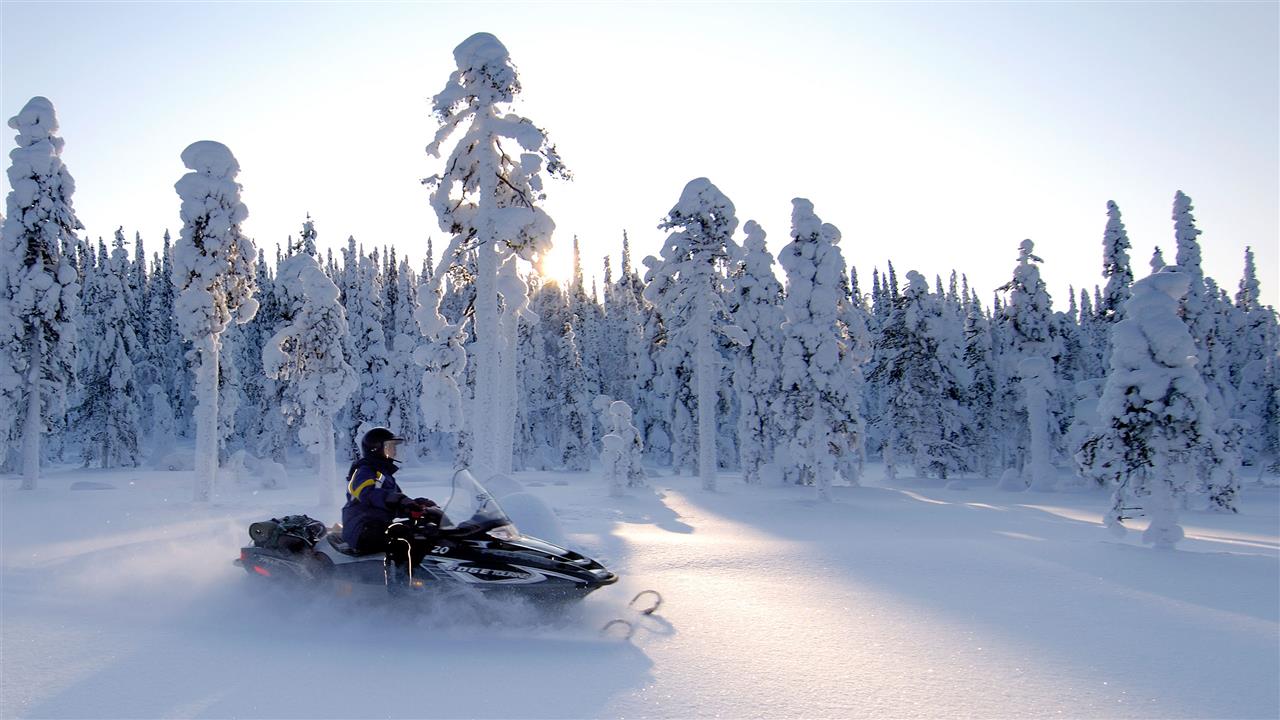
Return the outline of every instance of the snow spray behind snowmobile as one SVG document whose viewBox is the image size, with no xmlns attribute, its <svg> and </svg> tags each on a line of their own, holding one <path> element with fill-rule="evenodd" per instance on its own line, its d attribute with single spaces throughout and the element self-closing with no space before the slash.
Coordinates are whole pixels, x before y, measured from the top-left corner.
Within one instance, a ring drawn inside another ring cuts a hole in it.
<svg viewBox="0 0 1280 720">
<path fill-rule="evenodd" d="M 410 555 L 406 589 L 410 592 L 463 587 L 494 593 L 508 593 L 551 602 L 578 600 L 594 590 L 617 582 L 617 576 L 596 561 L 578 553 L 520 533 L 492 495 L 467 471 L 462 469 L 453 476 L 451 493 L 438 526 L 422 516 L 398 520 L 389 532 L 406 540 Z M 253 543 L 241 549 L 240 558 L 234 562 L 252 576 L 263 579 L 312 585 L 348 594 L 357 586 L 386 585 L 385 552 L 358 554 L 341 539 L 340 532 L 306 516 L 292 516 L 251 524 L 249 533 Z"/>
</svg>

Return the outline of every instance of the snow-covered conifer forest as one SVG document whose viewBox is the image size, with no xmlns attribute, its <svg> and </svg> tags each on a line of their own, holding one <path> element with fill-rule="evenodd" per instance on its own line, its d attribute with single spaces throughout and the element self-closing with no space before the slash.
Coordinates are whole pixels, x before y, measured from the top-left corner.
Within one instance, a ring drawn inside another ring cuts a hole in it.
<svg viewBox="0 0 1280 720">
<path fill-rule="evenodd" d="M 1280 325 L 1274 308 L 1263 305 L 1252 251 L 1231 278 L 1207 275 L 1201 265 L 1201 233 L 1191 196 L 1170 187 L 1168 234 L 1152 262 L 1131 256 L 1119 198 L 1098 197 L 1096 245 L 1098 274 L 1079 278 L 1067 297 L 1050 297 L 1041 270 L 1056 259 L 1040 256 L 1033 239 L 1006 238 L 1007 282 L 998 288 L 971 286 L 962 266 L 931 278 L 918 268 L 853 266 L 849 248 L 866 240 L 824 221 L 828 209 L 794 198 L 791 227 L 763 227 L 714 184 L 714 170 L 670 191 L 670 208 L 652 208 L 664 245 L 649 257 L 636 257 L 626 232 L 608 240 L 622 263 L 599 276 L 581 266 L 574 239 L 541 206 L 574 158 L 560 158 L 554 130 L 515 113 L 517 66 L 494 36 L 480 33 L 455 49 L 456 69 L 432 101 L 436 173 L 422 193 L 437 216 L 419 244 L 403 238 L 347 237 L 337 253 L 318 243 L 327 232 L 323 207 L 300 216 L 290 238 L 249 238 L 235 149 L 200 137 L 175 151 L 187 173 L 173 177 L 173 234 L 145 235 L 122 216 L 113 238 L 87 237 L 74 212 L 75 186 L 53 100 L 36 96 L 8 120 L 14 141 L 0 247 L 0 469 L 14 480 L 5 484 L 6 505 L 63 477 L 130 478 L 137 471 L 164 473 L 167 502 L 206 508 L 211 501 L 245 514 L 244 495 L 296 488 L 308 507 L 333 508 L 343 492 L 342 470 L 371 426 L 388 426 L 410 441 L 405 474 L 469 467 L 479 477 L 538 478 L 600 495 L 592 510 L 561 510 L 547 533 L 611 510 L 664 528 L 688 528 L 657 492 L 687 476 L 697 484 L 678 487 L 714 509 L 718 498 L 767 491 L 772 503 L 797 501 L 827 520 L 840 504 L 853 527 L 868 520 L 859 511 L 860 487 L 930 489 L 951 494 L 934 501 L 939 518 L 968 491 L 1016 508 L 1073 504 L 1121 535 L 1137 520 L 1143 542 L 1172 549 L 1189 517 L 1229 532 L 1250 492 L 1271 492 L 1280 473 Z M 553 243 L 574 243 L 574 272 L 567 285 L 543 273 L 539 261 Z M 840 705 L 786 705 L 784 714 L 839 714 Z M 1266 702 L 1226 707 L 1225 716 L 1269 711 Z M 565 715 L 603 713 L 602 705 L 557 706 Z M 1239 540 L 1275 552 L 1274 538 Z M 775 258 L 766 236 L 788 238 Z M 263 704 L 267 715 L 289 714 L 284 704 Z M 1081 715 L 1109 715 L 1115 708 L 1088 706 Z M 883 712 L 915 714 L 909 706 L 887 704 Z M 1271 620 L 1240 617 L 1274 634 Z M 131 706 L 143 714 L 181 706 Z"/>
<path fill-rule="evenodd" d="M 485 59 L 463 57 L 460 74 L 436 100 L 443 139 L 474 112 L 431 196 L 448 236 L 413 249 L 350 238 L 341 254 L 318 251 L 323 216 L 298 218 L 298 235 L 257 247 L 238 228 L 245 217 L 232 152 L 215 142 L 196 142 L 182 154 L 192 172 L 177 181 L 181 234 L 152 240 L 120 228 L 110 241 L 81 237 L 53 104 L 37 97 L 8 122 L 17 132 L 5 218 L 3 389 L 8 404 L 3 465 L 34 488 L 42 465 L 76 463 L 88 467 L 175 467 L 242 457 L 288 465 L 294 455 L 327 465 L 356 453 L 362 428 L 391 425 L 414 443 L 418 459 L 485 468 L 484 475 L 520 469 L 589 471 L 609 428 L 599 398 L 628 402 L 652 472 L 697 473 L 712 490 L 719 472 L 825 490 L 835 483 L 856 485 L 866 463 L 883 463 L 888 475 L 955 480 L 995 477 L 1011 491 L 1092 484 L 1121 490 L 1154 451 L 1147 434 L 1189 475 L 1169 484 L 1183 505 L 1232 512 L 1239 485 L 1274 472 L 1280 450 L 1277 363 L 1280 338 L 1275 309 L 1261 305 L 1252 252 L 1245 252 L 1239 277 L 1220 282 L 1203 274 L 1192 199 L 1179 190 L 1171 203 L 1172 264 L 1135 270 L 1118 203 L 1099 203 L 1099 281 L 1082 277 L 1078 294 L 1054 303 L 1039 275 L 1043 263 L 1030 240 L 1009 243 L 1009 282 L 985 297 L 957 267 L 945 278 L 845 263 L 839 228 L 823 223 L 808 200 L 796 198 L 789 243 L 775 259 L 762 244 L 766 229 L 749 220 L 739 235 L 739 210 L 706 177 L 689 181 L 662 224 L 672 231 L 660 255 L 636 262 L 624 232 L 616 239 L 623 272 L 588 287 L 580 263 L 566 286 L 539 273 L 538 256 L 549 246 L 554 222 L 537 208 L 545 174 L 567 172 L 543 132 L 523 118 L 498 114 L 511 93 L 478 101 L 468 92 L 502 81 L 465 75 Z M 1152 304 L 1134 293 L 1135 281 L 1149 274 L 1186 278 L 1148 283 L 1175 292 L 1167 312 L 1183 323 L 1148 332 Z M 1199 382 L 1185 409 L 1171 410 L 1168 393 Z M 472 185 L 478 167 L 492 168 L 493 187 Z M 1185 331 L 1190 345 L 1169 349 L 1169 328 Z M 1121 430 L 1137 413 L 1145 429 L 1140 437 Z M 1185 378 L 1174 386 L 1161 379 L 1174 366 Z"/>
</svg>

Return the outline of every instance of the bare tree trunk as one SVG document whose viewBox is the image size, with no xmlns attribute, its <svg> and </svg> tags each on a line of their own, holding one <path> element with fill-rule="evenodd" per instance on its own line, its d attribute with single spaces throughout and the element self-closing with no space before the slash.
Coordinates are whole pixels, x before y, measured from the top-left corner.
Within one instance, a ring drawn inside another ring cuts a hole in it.
<svg viewBox="0 0 1280 720">
<path fill-rule="evenodd" d="M 319 505 L 324 508 L 328 508 L 335 504 L 334 488 L 338 480 L 336 462 L 336 451 L 334 435 L 333 421 L 332 417 L 321 417 L 319 423 L 321 431 L 321 441 L 318 456 L 317 469 L 319 478 L 318 497 Z"/>
<path fill-rule="evenodd" d="M 696 375 L 698 412 L 698 470 L 703 489 L 709 491 L 716 491 L 717 452 L 716 443 L 716 408 L 718 397 L 717 388 L 719 375 L 716 358 L 712 346 L 713 338 L 708 327 L 705 332 L 700 332 L 697 340 L 695 370 Z M 696 310 L 698 319 L 710 318 L 710 310 L 704 301 L 700 301 Z"/>
<path fill-rule="evenodd" d="M 200 362 L 196 376 L 196 443 L 194 465 L 194 502 L 207 502 L 211 500 L 216 482 L 218 442 L 218 365 L 219 341 L 216 336 L 210 335 L 195 342 Z"/>
</svg>

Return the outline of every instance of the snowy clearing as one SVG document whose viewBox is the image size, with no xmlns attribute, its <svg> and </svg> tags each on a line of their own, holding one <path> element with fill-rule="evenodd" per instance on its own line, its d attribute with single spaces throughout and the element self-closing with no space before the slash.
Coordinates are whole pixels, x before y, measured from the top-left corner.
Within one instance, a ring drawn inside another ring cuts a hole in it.
<svg viewBox="0 0 1280 720">
<path fill-rule="evenodd" d="M 515 480 L 553 509 L 570 542 L 623 575 L 619 584 L 590 596 L 570 616 L 550 618 L 523 604 L 447 602 L 410 614 L 378 597 L 312 599 L 256 587 L 232 564 L 251 520 L 302 510 L 331 522 L 337 512 L 316 510 L 313 479 L 299 471 L 284 490 L 254 492 L 225 483 L 212 506 L 192 504 L 190 472 L 52 470 L 36 491 L 18 492 L 19 477 L 5 477 L 3 493 L 3 669 L 0 702 L 4 717 L 1001 717 L 1275 717 L 1280 714 L 1280 516 L 1275 488 L 1245 488 L 1239 516 L 1187 512 L 1187 540 L 1174 552 L 1140 546 L 1137 532 L 1117 541 L 1101 528 L 1106 493 L 1005 493 L 978 481 L 970 491 L 945 490 L 932 481 L 900 481 L 899 487 L 834 487 L 832 504 L 813 501 L 812 489 L 744 485 L 725 473 L 715 494 L 704 492 L 695 476 L 652 478 L 653 489 L 613 499 L 596 474 L 516 473 Z M 596 630 L 643 588 L 657 588 L 667 599 L 659 614 L 643 621 L 631 642 L 601 638 Z M 408 491 L 447 470 L 437 467 L 404 469 L 401 482 Z M 373 685 L 355 686 L 360 673 L 377 673 Z M 544 523 L 534 512 L 524 530 Z"/>
</svg>

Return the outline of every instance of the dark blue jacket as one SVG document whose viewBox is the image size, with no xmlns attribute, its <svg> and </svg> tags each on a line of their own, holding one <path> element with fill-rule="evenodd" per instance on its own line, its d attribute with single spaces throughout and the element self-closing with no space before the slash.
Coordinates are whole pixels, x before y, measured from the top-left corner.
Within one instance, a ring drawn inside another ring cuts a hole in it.
<svg viewBox="0 0 1280 720">
<path fill-rule="evenodd" d="M 348 472 L 348 481 L 346 493 L 347 500 L 342 512 L 343 540 L 354 547 L 365 528 L 375 527 L 384 531 L 401 512 L 403 504 L 407 499 L 398 486 L 393 476 L 397 468 L 394 461 L 380 457 L 368 456 L 354 462 Z"/>
</svg>

